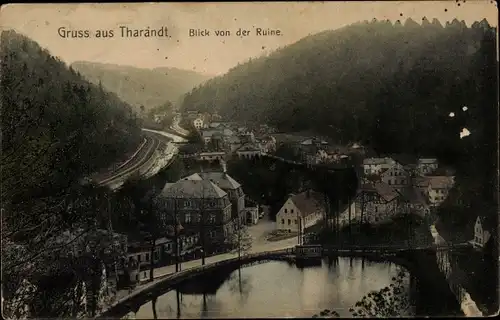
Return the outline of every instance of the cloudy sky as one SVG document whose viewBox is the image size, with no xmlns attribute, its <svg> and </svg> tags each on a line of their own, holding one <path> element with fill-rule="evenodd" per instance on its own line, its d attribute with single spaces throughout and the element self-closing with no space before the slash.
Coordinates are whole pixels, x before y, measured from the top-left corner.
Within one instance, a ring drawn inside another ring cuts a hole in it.
<svg viewBox="0 0 500 320">
<path fill-rule="evenodd" d="M 443 24 L 454 19 L 465 20 L 468 25 L 477 20 L 487 19 L 491 25 L 496 26 L 499 20 L 495 1 L 471 0 L 461 1 L 354 2 L 264 3 L 202 3 L 74 4 L 13 4 L 2 6 L 0 13 L 0 24 L 3 29 L 14 29 L 28 36 L 68 63 L 81 60 L 128 65 L 149 68 L 164 66 L 174 67 L 212 74 L 221 74 L 238 63 L 294 42 L 305 36 L 329 29 L 336 29 L 358 21 L 376 19 L 403 20 L 410 17 L 419 23 L 425 15 L 429 20 L 437 17 Z M 168 27 L 170 38 L 121 38 L 119 26 L 139 29 Z M 115 30 L 115 36 L 109 39 L 85 38 L 73 39 L 61 38 L 57 31 L 62 27 L 71 30 L 87 30 L 94 35 L 97 30 Z M 254 28 L 281 29 L 282 36 L 255 37 Z M 189 29 L 211 29 L 210 37 L 189 37 Z M 231 31 L 233 35 L 229 37 L 216 37 L 212 31 L 218 29 Z M 251 36 L 241 37 L 234 35 L 238 28 L 252 30 Z"/>
</svg>

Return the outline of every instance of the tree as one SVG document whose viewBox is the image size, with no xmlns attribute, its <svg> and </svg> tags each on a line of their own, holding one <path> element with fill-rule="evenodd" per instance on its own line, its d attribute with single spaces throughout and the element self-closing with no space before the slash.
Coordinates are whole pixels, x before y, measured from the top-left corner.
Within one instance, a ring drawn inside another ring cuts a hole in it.
<svg viewBox="0 0 500 320">
<path fill-rule="evenodd" d="M 395 317 L 403 317 L 411 315 L 411 305 L 406 292 L 405 281 L 406 273 L 401 270 L 396 277 L 393 277 L 393 283 L 378 291 L 373 291 L 365 296 L 352 308 L 350 310 L 354 316 L 369 317 L 382 317 L 386 318 Z"/>
<path fill-rule="evenodd" d="M 367 294 L 352 307 L 349 310 L 354 317 L 379 318 L 385 318 L 404 317 L 411 316 L 412 311 L 410 300 L 408 299 L 405 282 L 406 274 L 403 270 L 399 270 L 397 276 L 392 278 L 392 283 L 379 291 L 373 291 Z M 339 317 L 339 313 L 326 309 L 319 314 L 312 316 L 315 318 L 326 318 Z"/>
<path fill-rule="evenodd" d="M 228 239 L 228 243 L 230 247 L 232 253 L 238 253 L 238 258 L 240 259 L 242 255 L 248 254 L 251 250 L 253 241 L 252 237 L 249 233 L 248 228 L 246 224 L 242 223 L 240 217 L 236 217 L 234 223 L 233 231 L 230 235 Z"/>
</svg>

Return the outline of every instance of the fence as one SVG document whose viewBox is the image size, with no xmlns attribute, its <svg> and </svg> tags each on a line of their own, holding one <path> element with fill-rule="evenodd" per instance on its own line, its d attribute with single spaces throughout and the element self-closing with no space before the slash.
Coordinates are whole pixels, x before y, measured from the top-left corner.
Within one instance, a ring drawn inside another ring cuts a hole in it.
<svg viewBox="0 0 500 320">
<path fill-rule="evenodd" d="M 155 281 L 142 285 L 134 291 L 130 292 L 128 295 L 117 300 L 99 315 L 97 317 L 109 316 L 112 312 L 112 310 L 123 304 L 126 304 L 129 300 L 142 294 L 150 294 L 157 286 L 171 283 L 168 285 L 174 285 L 192 277 L 217 268 L 223 266 L 229 265 L 233 263 L 244 264 L 256 259 L 277 257 L 285 255 L 294 254 L 295 252 L 295 248 L 287 248 L 278 250 L 266 251 L 257 253 L 247 254 L 240 257 L 232 258 L 200 266 L 193 267 L 174 273 L 163 275 L 155 279 Z"/>
</svg>

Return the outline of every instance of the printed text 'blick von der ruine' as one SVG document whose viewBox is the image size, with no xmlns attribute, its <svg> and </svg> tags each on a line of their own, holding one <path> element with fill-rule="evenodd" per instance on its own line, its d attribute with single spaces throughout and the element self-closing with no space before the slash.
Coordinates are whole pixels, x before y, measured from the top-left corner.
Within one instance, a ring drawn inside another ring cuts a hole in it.
<svg viewBox="0 0 500 320">
<path fill-rule="evenodd" d="M 66 39 L 91 38 L 96 38 L 100 39 L 120 37 L 121 38 L 171 38 L 168 27 L 164 26 L 157 28 L 146 27 L 142 28 L 137 28 L 126 26 L 119 26 L 115 29 L 100 29 L 96 30 L 82 29 L 73 29 L 66 27 L 60 27 L 56 30 L 59 37 Z M 222 37 L 235 36 L 239 37 L 258 36 L 282 36 L 283 34 L 280 29 L 276 29 L 256 27 L 253 27 L 248 29 L 242 28 L 238 28 L 233 30 L 223 29 L 191 28 L 186 31 L 186 35 L 189 37 Z"/>
</svg>

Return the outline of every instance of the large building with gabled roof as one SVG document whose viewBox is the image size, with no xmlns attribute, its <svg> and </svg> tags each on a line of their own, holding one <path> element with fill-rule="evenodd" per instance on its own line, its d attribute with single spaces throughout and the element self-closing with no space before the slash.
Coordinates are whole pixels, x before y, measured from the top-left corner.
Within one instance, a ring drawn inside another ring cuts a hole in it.
<svg viewBox="0 0 500 320">
<path fill-rule="evenodd" d="M 193 232 L 201 232 L 200 238 L 203 238 L 206 250 L 216 247 L 221 247 L 232 233 L 234 229 L 234 222 L 232 216 L 232 206 L 228 194 L 213 182 L 209 180 L 202 179 L 198 173 L 190 176 L 173 183 L 167 183 L 159 195 L 158 199 L 162 208 L 159 213 L 161 221 L 166 225 L 173 225 L 176 220 L 188 233 Z"/>
</svg>

